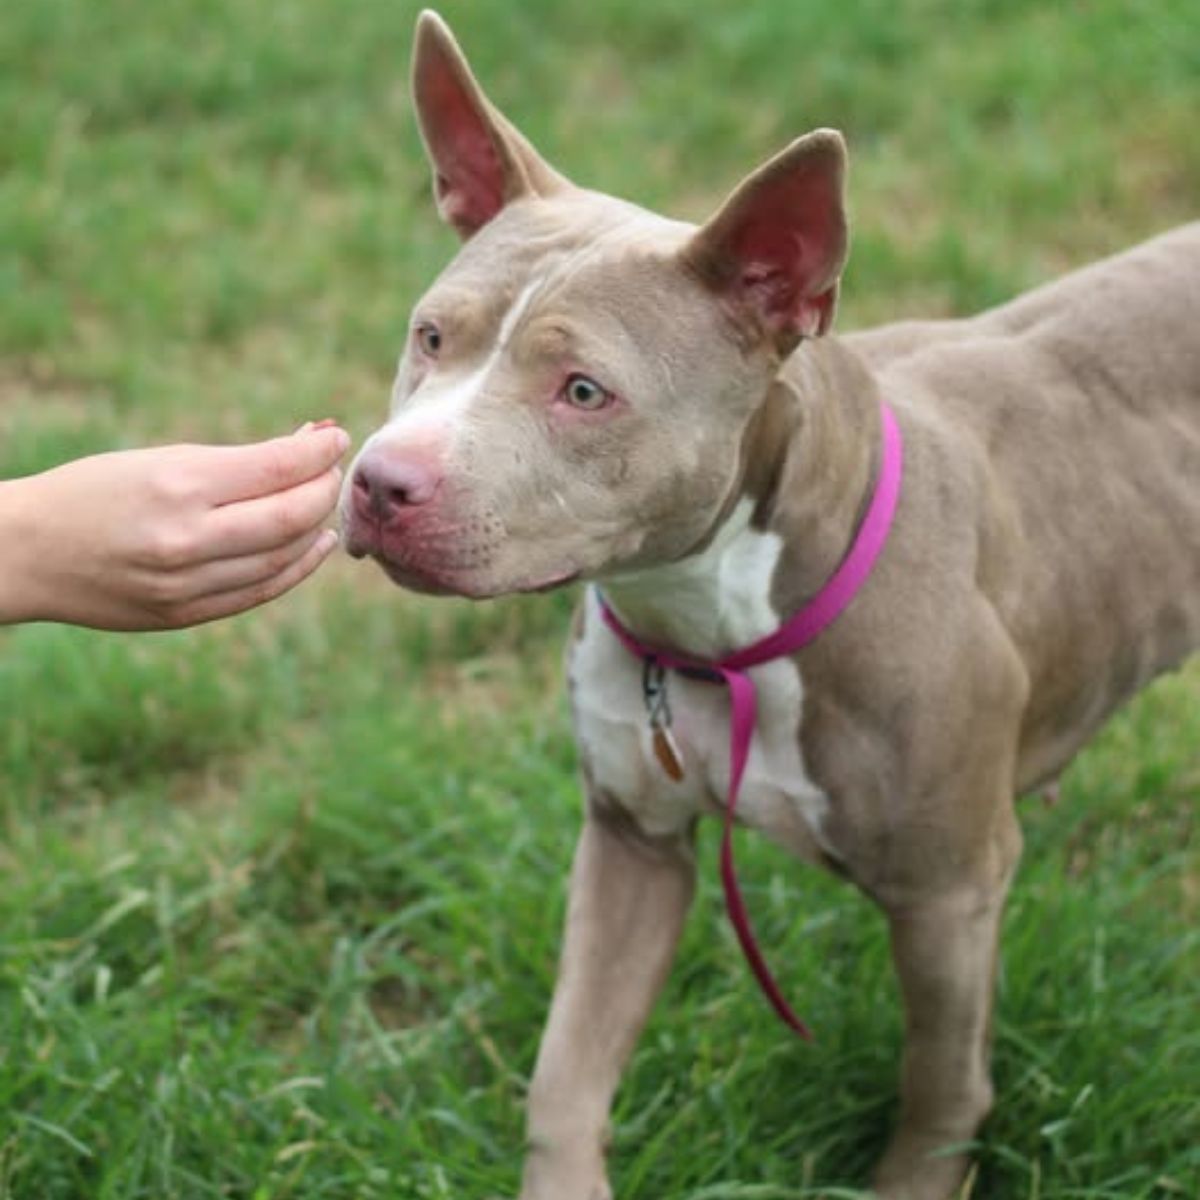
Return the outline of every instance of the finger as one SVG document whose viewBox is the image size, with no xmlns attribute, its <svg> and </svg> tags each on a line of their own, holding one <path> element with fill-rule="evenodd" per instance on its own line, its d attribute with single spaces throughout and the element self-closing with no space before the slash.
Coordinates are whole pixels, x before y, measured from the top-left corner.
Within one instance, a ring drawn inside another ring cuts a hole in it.
<svg viewBox="0 0 1200 1200">
<path fill-rule="evenodd" d="M 341 472 L 335 469 L 281 493 L 223 506 L 205 515 L 203 530 L 206 561 L 252 555 L 284 546 L 325 523 L 336 505 L 341 487 Z"/>
<path fill-rule="evenodd" d="M 177 593 L 185 603 L 250 586 L 281 573 L 302 557 L 326 532 L 318 528 L 306 532 L 299 537 L 278 547 L 257 553 L 213 560 L 192 568 L 176 578 Z"/>
<path fill-rule="evenodd" d="M 173 623 L 178 627 L 192 626 L 228 617 L 265 604 L 284 594 L 308 578 L 330 555 L 339 542 L 337 536 L 331 529 L 322 533 L 306 553 L 279 573 L 251 585 L 208 596 L 183 606 L 176 610 Z"/>
<path fill-rule="evenodd" d="M 342 429 L 327 425 L 323 427 L 303 427 L 295 434 L 250 445 L 206 448 L 208 477 L 212 480 L 209 498 L 214 505 L 224 505 L 288 490 L 326 473 L 341 457 L 350 446 L 350 436 Z"/>
</svg>

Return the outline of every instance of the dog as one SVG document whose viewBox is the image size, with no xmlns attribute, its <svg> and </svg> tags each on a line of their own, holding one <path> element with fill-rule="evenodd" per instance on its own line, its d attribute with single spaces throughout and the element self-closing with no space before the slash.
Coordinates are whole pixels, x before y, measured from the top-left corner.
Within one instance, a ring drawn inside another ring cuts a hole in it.
<svg viewBox="0 0 1200 1200">
<path fill-rule="evenodd" d="M 588 581 L 568 652 L 569 687 L 586 795 L 557 984 L 530 1088 L 522 1200 L 610 1200 L 604 1155 L 608 1111 L 621 1071 L 665 979 L 694 889 L 693 831 L 700 817 L 737 810 L 736 820 L 858 885 L 885 913 L 906 1014 L 899 1120 L 873 1180 L 879 1198 L 944 1200 L 961 1184 L 970 1163 L 962 1150 L 994 1103 L 988 1063 L 999 920 L 1022 847 L 1014 797 L 1051 782 L 1117 706 L 1200 644 L 1200 223 L 1187 226 L 970 319 L 906 322 L 838 339 L 830 335 L 847 248 L 842 137 L 824 129 L 801 137 L 745 179 L 699 228 L 572 185 L 485 98 L 447 26 L 426 11 L 416 25 L 412 89 L 440 213 L 465 244 L 416 307 L 385 424 L 364 444 L 348 474 L 340 509 L 349 553 L 374 558 L 397 584 L 424 592 L 480 598 Z M 733 672 L 740 651 L 794 625 L 857 555 L 868 524 L 879 537 L 819 634 Z M 882 477 L 899 482 L 879 519 Z"/>
</svg>

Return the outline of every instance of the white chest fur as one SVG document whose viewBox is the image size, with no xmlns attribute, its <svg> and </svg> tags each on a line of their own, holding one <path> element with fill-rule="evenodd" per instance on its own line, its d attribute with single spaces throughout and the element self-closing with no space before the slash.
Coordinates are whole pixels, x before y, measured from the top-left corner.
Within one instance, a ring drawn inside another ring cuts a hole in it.
<svg viewBox="0 0 1200 1200">
<path fill-rule="evenodd" d="M 722 811 L 727 799 L 730 769 L 730 701 L 726 687 L 669 673 L 667 685 L 673 732 L 683 754 L 685 772 L 681 781 L 670 780 L 654 755 L 643 694 L 641 662 L 620 644 L 604 623 L 596 596 L 589 592 L 583 635 L 574 647 L 570 662 L 576 729 L 594 783 L 628 810 L 648 834 L 665 834 L 683 830 L 697 815 Z M 799 738 L 804 690 L 798 669 L 786 658 L 752 669 L 758 700 L 758 716 L 739 801 L 739 818 L 805 858 L 836 851 L 822 834 L 828 799 L 805 773 Z M 673 614 L 704 642 L 746 645 L 772 631 L 779 622 L 768 602 L 770 580 L 778 554 L 777 537 L 749 532 L 740 512 L 731 519 L 732 531 L 697 559 L 655 572 L 655 579 L 615 581 L 610 593 L 635 606 L 642 586 L 670 600 Z"/>
</svg>

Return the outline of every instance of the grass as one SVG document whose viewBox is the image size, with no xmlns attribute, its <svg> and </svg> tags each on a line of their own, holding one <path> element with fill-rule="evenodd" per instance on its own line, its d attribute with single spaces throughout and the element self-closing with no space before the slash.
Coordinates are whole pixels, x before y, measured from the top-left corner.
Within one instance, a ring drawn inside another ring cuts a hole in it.
<svg viewBox="0 0 1200 1200">
<path fill-rule="evenodd" d="M 363 568 L 340 562 L 270 611 L 191 633 L 128 639 L 42 626 L 0 632 L 0 1200 L 466 1198 L 515 1194 L 523 1093 L 550 987 L 579 802 L 557 662 L 570 596 L 471 606 L 403 598 Z M 9 0 L 0 24 L 0 475 L 22 473 L 92 450 L 169 438 L 230 439 L 266 434 L 333 411 L 364 435 L 379 415 L 409 304 L 454 247 L 435 222 L 404 83 L 413 9 L 404 3 Z M 701 218 L 745 170 L 795 133 L 824 122 L 849 133 L 856 237 L 842 323 L 969 311 L 1193 215 L 1200 188 L 1200 16 L 1191 0 L 1044 2 L 769 3 L 449 0 L 444 6 L 490 90 L 558 164 L 582 181 L 688 217 Z M 1200 782 L 1200 674 L 1193 668 L 1156 686 L 1113 723 L 1069 772 L 1058 808 L 1026 802 L 1027 854 L 1008 920 L 995 1062 L 1002 1103 L 981 1137 L 974 1197 L 1089 1200 L 1200 1195 L 1200 886 L 1194 821 Z M 777 1029 L 746 978 L 709 874 L 670 985 L 621 1088 L 612 1164 L 621 1200 L 794 1200 L 862 1182 L 892 1116 L 898 1019 L 880 919 L 851 893 L 747 839 L 742 851 L 760 933 L 820 1040 L 806 1049 Z"/>
</svg>

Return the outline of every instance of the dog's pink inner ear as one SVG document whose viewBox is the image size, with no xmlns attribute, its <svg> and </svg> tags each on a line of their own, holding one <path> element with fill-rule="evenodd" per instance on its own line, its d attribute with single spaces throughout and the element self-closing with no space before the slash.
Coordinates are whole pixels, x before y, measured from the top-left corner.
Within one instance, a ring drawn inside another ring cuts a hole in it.
<svg viewBox="0 0 1200 1200">
<path fill-rule="evenodd" d="M 434 169 L 436 199 L 443 218 L 464 237 L 469 237 L 495 217 L 505 203 L 506 172 L 479 98 L 471 93 L 450 62 L 438 54 L 422 62 L 415 81 L 415 92 L 423 134 Z"/>
<path fill-rule="evenodd" d="M 845 260 L 847 241 L 843 196 L 844 150 L 837 134 L 820 132 L 801 139 L 748 178 L 697 235 L 688 253 L 705 278 L 738 306 L 750 310 L 765 329 L 786 350 L 801 337 L 825 333 L 832 321 L 836 305 L 838 281 Z"/>
<path fill-rule="evenodd" d="M 802 336 L 823 332 L 829 309 L 829 287 L 824 287 L 830 274 L 829 251 L 838 236 L 828 207 L 801 188 L 781 188 L 761 196 L 746 215 L 744 223 L 734 231 L 729 249 L 740 269 L 740 287 L 772 328 L 785 329 L 793 325 Z"/>
</svg>

